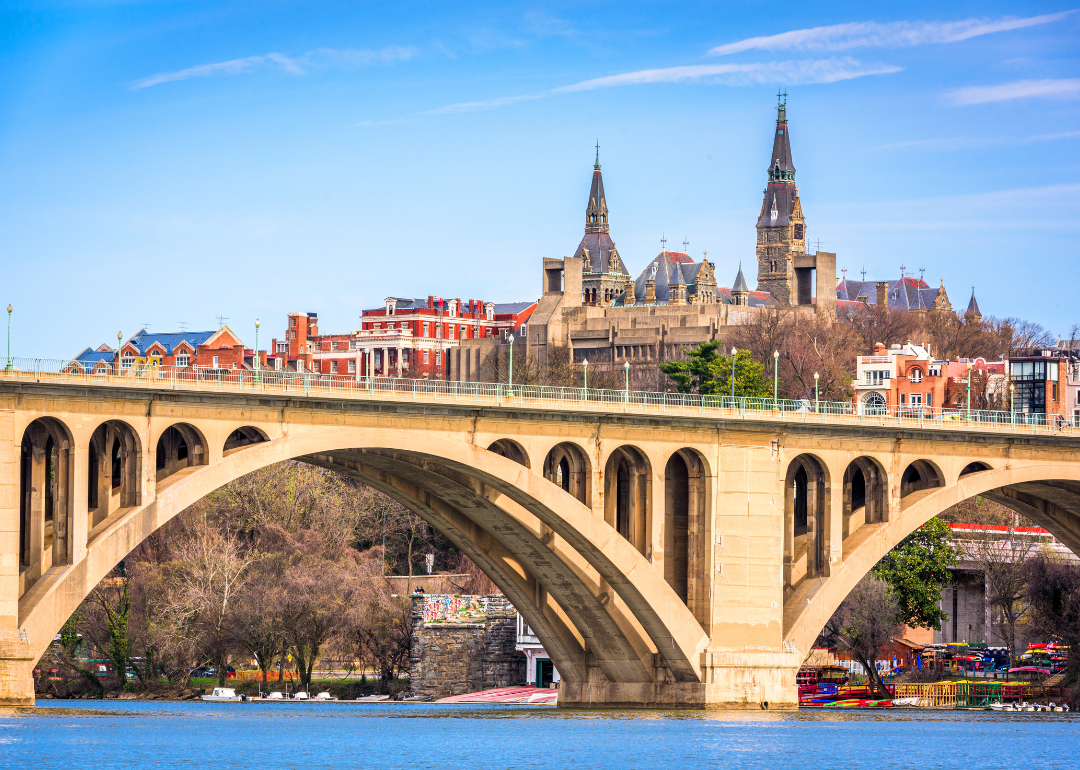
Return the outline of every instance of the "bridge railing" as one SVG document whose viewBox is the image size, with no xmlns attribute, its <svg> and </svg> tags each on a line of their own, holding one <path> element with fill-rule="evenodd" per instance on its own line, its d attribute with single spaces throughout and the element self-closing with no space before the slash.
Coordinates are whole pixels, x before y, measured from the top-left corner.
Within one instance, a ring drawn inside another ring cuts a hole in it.
<svg viewBox="0 0 1080 770">
<path fill-rule="evenodd" d="M 115 362 L 87 363 L 52 359 L 0 358 L 0 380 L 148 387 L 159 389 L 234 392 L 258 392 L 350 398 L 381 398 L 432 401 L 465 401 L 483 404 L 523 404 L 557 408 L 601 409 L 639 413 L 691 414 L 786 421 L 843 422 L 927 428 L 1080 434 L 1080 425 L 1076 419 L 1035 413 L 955 409 L 917 405 L 881 406 L 842 402 L 757 398 L 642 391 L 399 378 L 280 371 L 275 369 L 221 369 L 159 366 L 139 359 L 117 366 Z"/>
</svg>

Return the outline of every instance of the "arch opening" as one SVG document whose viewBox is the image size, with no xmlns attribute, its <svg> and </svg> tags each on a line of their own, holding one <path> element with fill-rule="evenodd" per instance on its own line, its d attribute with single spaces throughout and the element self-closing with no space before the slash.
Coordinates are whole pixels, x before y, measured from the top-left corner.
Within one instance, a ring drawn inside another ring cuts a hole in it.
<svg viewBox="0 0 1080 770">
<path fill-rule="evenodd" d="M 115 511 L 139 505 L 141 501 L 141 492 L 139 482 L 141 475 L 141 449 L 138 436 L 131 426 L 119 420 L 109 420 L 98 426 L 90 438 L 88 450 L 87 499 L 88 532 L 92 530 Z"/>
<path fill-rule="evenodd" d="M 705 625 L 705 597 L 707 590 L 703 545 L 708 539 L 704 534 L 707 489 L 705 463 L 697 451 L 690 449 L 680 449 L 671 455 L 665 468 L 665 506 L 663 528 L 663 542 L 664 578 L 700 622 Z"/>
<path fill-rule="evenodd" d="M 883 466 L 873 458 L 863 456 L 855 459 L 846 468 L 843 480 L 843 539 L 848 538 L 864 525 L 883 523 L 889 520 L 888 501 L 888 476 Z"/>
<path fill-rule="evenodd" d="M 208 460 L 205 441 L 197 428 L 185 423 L 175 423 L 164 430 L 157 442 L 155 455 L 156 471 L 156 482 L 160 483 L 164 479 L 186 468 L 207 464 Z"/>
<path fill-rule="evenodd" d="M 992 468 L 988 463 L 976 461 L 968 464 L 961 470 L 960 475 L 961 478 L 974 473 L 978 473 L 983 471 L 992 470 Z"/>
<path fill-rule="evenodd" d="M 944 482 L 941 473 L 931 462 L 919 459 L 914 461 L 907 466 L 902 474 L 901 481 L 900 497 L 903 498 L 914 492 L 944 486 Z"/>
<path fill-rule="evenodd" d="M 829 489 L 829 480 L 823 463 L 816 457 L 806 454 L 793 459 L 788 468 L 785 487 L 784 567 L 785 597 L 803 579 L 828 575 L 828 561 L 826 557 L 826 529 Z"/>
<path fill-rule="evenodd" d="M 587 506 L 591 506 L 591 469 L 588 456 L 578 445 L 568 442 L 563 442 L 552 448 L 547 454 L 543 469 L 544 477 Z"/>
<path fill-rule="evenodd" d="M 249 426 L 244 426 L 236 429 L 227 438 L 223 447 L 223 452 L 227 453 L 233 450 L 264 442 L 270 440 L 264 432 L 257 428 Z"/>
<path fill-rule="evenodd" d="M 647 557 L 651 556 L 647 534 L 649 522 L 649 485 L 651 476 L 649 464 L 643 453 L 634 446 L 622 446 L 613 451 L 607 461 L 605 473 L 605 520 L 640 552 Z"/>
<path fill-rule="evenodd" d="M 522 445 L 511 439 L 499 439 L 491 444 L 488 448 L 489 451 L 511 460 L 527 468 L 531 468 L 531 466 L 528 455 Z"/>
<path fill-rule="evenodd" d="M 41 417 L 29 424 L 23 432 L 20 448 L 19 527 L 19 596 L 51 568 L 72 563 L 73 555 L 72 446 L 71 436 L 66 426 L 55 418 Z"/>
</svg>

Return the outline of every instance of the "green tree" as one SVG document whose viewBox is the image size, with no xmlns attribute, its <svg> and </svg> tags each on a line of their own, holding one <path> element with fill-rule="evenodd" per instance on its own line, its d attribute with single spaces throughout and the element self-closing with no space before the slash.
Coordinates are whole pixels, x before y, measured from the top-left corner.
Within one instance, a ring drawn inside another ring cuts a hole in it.
<svg viewBox="0 0 1080 770">
<path fill-rule="evenodd" d="M 684 393 L 699 393 L 703 395 L 731 395 L 732 359 L 721 350 L 721 341 L 713 340 L 686 351 L 688 360 L 661 363 L 659 367 L 675 384 L 678 391 Z M 754 361 L 749 350 L 738 350 L 734 360 L 735 392 L 736 397 L 769 397 L 772 393 L 771 384 L 765 374 L 764 366 Z"/>
<path fill-rule="evenodd" d="M 907 537 L 887 554 L 871 571 L 888 584 L 899 603 L 901 620 L 906 626 L 939 629 L 948 616 L 937 604 L 942 588 L 950 582 L 949 568 L 958 562 L 958 551 L 951 541 L 951 531 L 946 523 L 935 517 Z"/>
</svg>

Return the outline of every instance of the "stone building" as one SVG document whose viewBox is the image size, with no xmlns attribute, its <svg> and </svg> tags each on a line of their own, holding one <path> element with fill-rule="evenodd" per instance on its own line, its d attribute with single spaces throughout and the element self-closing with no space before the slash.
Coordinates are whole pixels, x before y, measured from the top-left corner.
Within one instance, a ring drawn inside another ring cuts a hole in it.
<svg viewBox="0 0 1080 770">
<path fill-rule="evenodd" d="M 522 685 L 526 680 L 525 655 L 516 649 L 517 635 L 517 611 L 502 594 L 479 596 L 413 594 L 412 599 L 412 628 L 409 657 L 411 694 L 435 699 L 495 688 Z"/>
</svg>

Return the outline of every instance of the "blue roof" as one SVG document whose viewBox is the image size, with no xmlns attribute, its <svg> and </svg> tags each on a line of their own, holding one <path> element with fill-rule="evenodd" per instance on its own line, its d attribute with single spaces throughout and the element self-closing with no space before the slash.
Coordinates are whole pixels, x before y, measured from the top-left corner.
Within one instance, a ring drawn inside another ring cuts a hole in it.
<svg viewBox="0 0 1080 770">
<path fill-rule="evenodd" d="M 151 334 L 142 330 L 124 344 L 131 344 L 138 348 L 141 355 L 146 355 L 149 348 L 156 342 L 164 348 L 165 355 L 172 355 L 174 348 L 183 342 L 187 342 L 194 350 L 200 344 L 204 343 L 217 332 L 215 331 L 186 332 L 172 333 L 161 333 Z"/>
<path fill-rule="evenodd" d="M 88 365 L 92 368 L 94 364 L 104 361 L 110 362 L 115 360 L 115 350 L 110 349 L 104 350 L 96 350 L 88 347 L 72 360 L 82 364 Z"/>
</svg>

